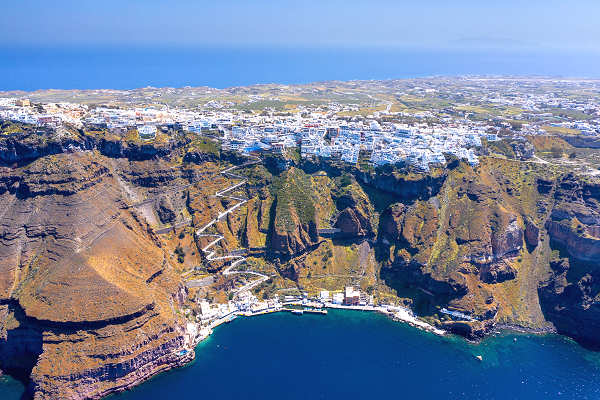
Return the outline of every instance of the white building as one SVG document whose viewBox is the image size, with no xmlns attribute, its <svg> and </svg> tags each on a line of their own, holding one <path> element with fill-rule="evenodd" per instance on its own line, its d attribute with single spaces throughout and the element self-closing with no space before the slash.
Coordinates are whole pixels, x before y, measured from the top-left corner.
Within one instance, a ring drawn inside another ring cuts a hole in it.
<svg viewBox="0 0 600 400">
<path fill-rule="evenodd" d="M 150 125 L 144 125 L 137 128 L 140 138 L 145 140 L 154 139 L 156 136 L 157 130 L 156 126 Z"/>
<path fill-rule="evenodd" d="M 344 293 L 334 293 L 332 297 L 332 303 L 340 305 L 343 304 L 344 300 Z"/>
</svg>

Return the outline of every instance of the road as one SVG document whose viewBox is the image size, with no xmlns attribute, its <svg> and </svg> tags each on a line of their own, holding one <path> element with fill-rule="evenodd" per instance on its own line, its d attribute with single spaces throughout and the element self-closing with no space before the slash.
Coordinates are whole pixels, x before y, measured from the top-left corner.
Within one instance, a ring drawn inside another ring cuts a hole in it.
<svg viewBox="0 0 600 400">
<path fill-rule="evenodd" d="M 258 278 L 233 291 L 234 294 L 249 290 L 270 278 L 270 277 L 259 272 L 246 270 L 235 270 L 236 267 L 246 261 L 246 257 L 242 255 L 248 249 L 237 249 L 223 256 L 216 256 L 216 250 L 210 250 L 225 238 L 219 234 L 203 233 L 208 229 L 245 204 L 249 200 L 244 198 L 234 196 L 226 194 L 246 184 L 247 180 L 242 176 L 233 173 L 234 170 L 261 162 L 258 157 L 253 157 L 254 161 L 249 161 L 238 166 L 234 166 L 221 171 L 220 174 L 233 179 L 241 179 L 242 181 L 225 189 L 215 192 L 214 196 L 230 199 L 236 201 L 236 203 L 221 213 L 205 225 L 199 228 L 196 232 L 196 237 L 210 237 L 214 239 L 201 250 L 206 254 L 206 258 L 209 262 L 227 260 L 233 260 L 229 266 L 221 273 L 225 276 L 228 276 L 237 274 L 252 275 Z"/>
</svg>

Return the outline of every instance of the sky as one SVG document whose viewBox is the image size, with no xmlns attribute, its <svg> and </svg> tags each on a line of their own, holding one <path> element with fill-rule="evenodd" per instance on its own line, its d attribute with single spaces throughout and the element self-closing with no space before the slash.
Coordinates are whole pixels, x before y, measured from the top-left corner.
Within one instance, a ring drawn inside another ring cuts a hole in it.
<svg viewBox="0 0 600 400">
<path fill-rule="evenodd" d="M 24 0 L 14 1 L 2 0 L 0 7 L 0 46 L 118 45 L 123 46 L 264 46 L 307 47 L 387 47 L 449 49 L 531 49 L 600 51 L 600 0 L 418 0 L 414 1 L 392 0 L 209 0 Z"/>
</svg>

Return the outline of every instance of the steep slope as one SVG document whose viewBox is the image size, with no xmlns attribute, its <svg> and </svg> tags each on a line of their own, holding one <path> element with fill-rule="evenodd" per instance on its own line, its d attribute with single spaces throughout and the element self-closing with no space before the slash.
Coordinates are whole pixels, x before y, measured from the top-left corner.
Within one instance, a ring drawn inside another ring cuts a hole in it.
<svg viewBox="0 0 600 400">
<path fill-rule="evenodd" d="M 557 328 L 560 332 L 575 338 L 581 342 L 596 349 L 600 348 L 597 333 L 600 327 L 600 183 L 581 181 L 572 175 L 568 175 L 553 183 L 554 196 L 556 204 L 546 225 L 551 241 L 552 255 L 550 261 L 552 272 L 551 277 L 540 286 L 540 298 L 545 315 Z"/>
<path fill-rule="evenodd" d="M 539 193 L 535 184 L 536 177 L 550 173 L 536 166 L 486 158 L 476 170 L 464 164 L 451 170 L 438 195 L 408 203 L 399 203 L 386 210 L 381 218 L 380 237 L 384 249 L 383 261 L 388 282 L 402 293 L 415 298 L 422 313 L 433 314 L 441 306 L 451 307 L 471 315 L 478 320 L 469 324 L 446 322 L 446 327 L 470 336 L 479 336 L 496 324 L 509 324 L 541 329 L 548 329 L 540 308 L 536 292 L 537 285 L 550 270 L 544 259 L 548 256 L 547 243 L 540 245 L 538 236 L 548 211 L 544 205 L 547 200 L 543 193 Z"/>
<path fill-rule="evenodd" d="M 91 152 L 45 156 L 19 169 L 3 169 L 0 202 L 5 205 L 0 224 L 0 333 L 0 369 L 17 371 L 28 383 L 29 393 L 36 398 L 78 398 L 99 397 L 117 389 L 128 387 L 162 370 L 185 363 L 192 354 L 177 353 L 186 347 L 185 321 L 176 315 L 177 305 L 184 301 L 185 291 L 159 242 L 143 219 L 127 206 L 121 182 L 117 179 L 110 160 Z"/>
<path fill-rule="evenodd" d="M 270 251 L 277 256 L 289 257 L 301 253 L 317 243 L 318 239 L 317 232 L 317 216 L 312 197 L 312 188 L 310 179 L 301 169 L 291 168 L 282 174 L 275 184 L 275 204 L 273 218 L 269 234 Z"/>
</svg>

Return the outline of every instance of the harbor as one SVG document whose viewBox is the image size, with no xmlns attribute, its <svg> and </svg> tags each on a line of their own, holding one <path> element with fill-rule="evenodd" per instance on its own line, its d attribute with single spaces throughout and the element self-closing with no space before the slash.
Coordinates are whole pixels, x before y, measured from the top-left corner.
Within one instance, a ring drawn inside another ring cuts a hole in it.
<svg viewBox="0 0 600 400">
<path fill-rule="evenodd" d="M 240 316 L 230 323 L 215 329 L 213 334 L 195 349 L 197 356 L 195 362 L 172 373 L 160 375 L 146 384 L 118 396 L 114 400 L 141 400 L 197 396 L 201 386 L 202 395 L 227 399 L 261 398 L 268 399 L 295 399 L 339 398 L 343 394 L 360 399 L 385 398 L 398 384 L 402 391 L 402 397 L 426 399 L 468 398 L 491 399 L 596 399 L 600 389 L 596 377 L 600 367 L 593 354 L 571 341 L 556 335 L 538 335 L 507 333 L 488 338 L 477 344 L 449 335 L 441 336 L 429 334 L 394 321 L 380 313 L 371 311 L 352 312 L 343 308 L 327 308 L 328 315 L 309 314 L 295 315 L 290 312 L 273 312 L 252 318 Z M 313 385 L 298 385 L 300 370 L 325 379 L 312 379 Z M 235 385 L 225 383 L 235 375 Z"/>
<path fill-rule="evenodd" d="M 213 329 L 223 324 L 227 324 L 239 317 L 253 317 L 270 314 L 279 313 L 287 313 L 298 316 L 308 314 L 328 316 L 328 309 L 335 310 L 346 310 L 381 314 L 395 321 L 404 323 L 421 330 L 427 331 L 439 336 L 445 336 L 447 332 L 434 326 L 429 324 L 415 316 L 412 310 L 402 306 L 386 305 L 352 305 L 336 304 L 331 302 L 309 301 L 305 299 L 304 300 L 273 304 L 269 305 L 264 303 L 262 307 L 256 305 L 262 303 L 257 303 L 254 308 L 243 310 L 237 310 L 214 318 L 202 324 L 188 323 L 188 331 L 194 338 L 187 343 L 191 350 L 199 343 L 207 338 L 213 333 Z"/>
</svg>

